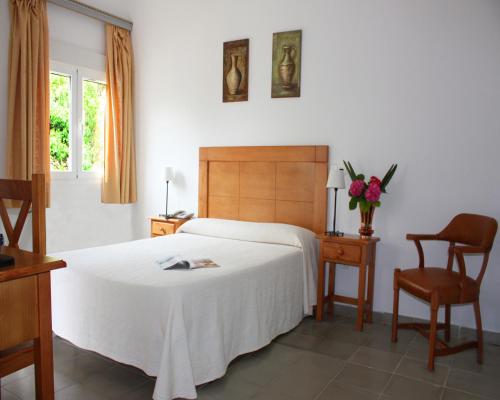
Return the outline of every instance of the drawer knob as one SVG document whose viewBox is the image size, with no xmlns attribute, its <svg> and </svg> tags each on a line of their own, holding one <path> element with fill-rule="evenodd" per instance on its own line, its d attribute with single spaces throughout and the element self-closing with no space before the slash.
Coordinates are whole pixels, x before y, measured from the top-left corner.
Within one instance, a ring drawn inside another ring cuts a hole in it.
<svg viewBox="0 0 500 400">
<path fill-rule="evenodd" d="M 165 228 L 161 227 L 163 228 L 160 228 L 160 230 L 162 233 L 166 233 L 166 232 Z"/>
<path fill-rule="evenodd" d="M 340 256 L 344 254 L 344 250 L 342 249 L 338 249 L 337 252 L 338 255 Z"/>
</svg>

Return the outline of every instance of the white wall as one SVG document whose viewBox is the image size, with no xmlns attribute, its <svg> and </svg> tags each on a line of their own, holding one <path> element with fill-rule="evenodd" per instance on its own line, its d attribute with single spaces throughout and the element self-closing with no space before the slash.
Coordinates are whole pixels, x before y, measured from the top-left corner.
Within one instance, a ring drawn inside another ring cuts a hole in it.
<svg viewBox="0 0 500 400">
<path fill-rule="evenodd" d="M 433 0 L 411 1 L 324 0 L 182 1 L 152 0 L 146 3 L 131 1 L 128 13 L 135 23 L 133 32 L 136 60 L 136 95 L 139 191 L 140 202 L 135 212 L 135 222 L 139 236 L 147 236 L 146 216 L 162 211 L 164 196 L 162 173 L 164 165 L 172 165 L 182 173 L 182 183 L 174 185 L 172 207 L 197 210 L 198 147 L 221 145 L 270 145 L 329 144 L 333 163 L 350 160 L 359 171 L 381 176 L 392 162 L 399 162 L 399 169 L 375 216 L 376 234 L 383 238 L 378 249 L 375 303 L 376 310 L 392 311 L 392 279 L 394 266 L 414 266 L 418 260 L 412 244 L 403 240 L 406 232 L 436 232 L 456 213 L 466 211 L 488 214 L 500 219 L 498 201 L 500 197 L 498 149 L 500 142 L 500 2 L 493 0 Z M 270 99 L 272 33 L 290 29 L 303 29 L 302 96 L 297 99 Z M 250 38 L 250 89 L 249 102 L 222 104 L 221 97 L 222 43 L 227 40 Z M 500 283 L 500 243 L 494 249 L 481 295 L 485 329 L 500 331 L 499 297 L 497 288 Z M 347 195 L 343 191 L 339 205 L 340 228 L 355 233 L 359 224 L 359 214 L 347 210 Z M 427 317 L 427 307 L 403 295 L 401 313 Z M 339 271 L 338 290 L 345 293 L 354 291 L 356 278 L 352 271 Z M 452 322 L 473 326 L 471 307 L 457 307 Z M 429 247 L 429 262 L 444 262 L 444 247 Z"/>
<path fill-rule="evenodd" d="M 129 240 L 133 239 L 132 226 L 132 206 L 101 204 L 100 199 L 101 186 L 99 181 L 79 181 L 53 180 L 51 208 L 47 210 L 47 247 L 50 252 L 89 247 Z M 103 71 L 105 67 L 104 60 L 105 47 L 104 24 L 95 20 L 48 3 L 48 11 L 51 60 L 58 61 Z M 0 122 L 0 176 L 4 177 L 6 164 L 4 147 L 6 143 L 7 122 L 6 118 L 7 104 L 8 47 L 10 26 L 7 0 L 0 0 Z M 23 235 L 22 242 L 23 246 L 30 246 L 29 226 Z M 16 215 L 18 211 L 12 211 L 12 216 Z"/>
</svg>

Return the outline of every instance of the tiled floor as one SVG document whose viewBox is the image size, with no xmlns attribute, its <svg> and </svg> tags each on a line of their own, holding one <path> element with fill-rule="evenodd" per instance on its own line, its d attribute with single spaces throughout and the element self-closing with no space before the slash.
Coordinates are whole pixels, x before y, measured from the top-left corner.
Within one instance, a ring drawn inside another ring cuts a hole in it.
<svg viewBox="0 0 500 400">
<path fill-rule="evenodd" d="M 433 374 L 424 369 L 427 350 L 426 341 L 412 331 L 400 331 L 400 341 L 396 344 L 390 343 L 390 326 L 383 321 L 367 325 L 364 332 L 355 332 L 353 319 L 346 315 L 339 313 L 334 320 L 318 323 L 310 318 L 305 319 L 294 331 L 280 337 L 269 346 L 257 352 L 239 358 L 231 364 L 225 377 L 214 382 L 204 385 L 198 389 L 199 399 L 208 400 L 293 400 L 310 399 L 327 400 L 374 399 L 431 400 L 435 399 L 450 400 L 500 399 L 500 346 L 486 345 L 485 362 L 482 366 L 475 363 L 475 351 L 470 351 L 442 359 Z M 55 379 L 57 400 L 126 400 L 151 399 L 155 379 L 146 376 L 137 369 L 116 363 L 99 355 L 78 349 L 60 339 L 55 339 Z M 2 400 L 35 399 L 32 367 L 2 379 Z"/>
</svg>

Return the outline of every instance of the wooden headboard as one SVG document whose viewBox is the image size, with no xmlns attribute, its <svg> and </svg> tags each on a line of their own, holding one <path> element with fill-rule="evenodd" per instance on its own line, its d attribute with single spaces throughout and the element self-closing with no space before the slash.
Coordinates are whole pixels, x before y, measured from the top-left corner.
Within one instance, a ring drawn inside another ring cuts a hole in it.
<svg viewBox="0 0 500 400">
<path fill-rule="evenodd" d="M 199 217 L 206 217 L 261 222 L 278 222 L 300 226 L 322 234 L 326 229 L 327 195 L 326 187 L 328 163 L 328 146 L 259 146 L 257 147 L 201 147 L 199 153 L 199 200 L 198 213 Z"/>
</svg>

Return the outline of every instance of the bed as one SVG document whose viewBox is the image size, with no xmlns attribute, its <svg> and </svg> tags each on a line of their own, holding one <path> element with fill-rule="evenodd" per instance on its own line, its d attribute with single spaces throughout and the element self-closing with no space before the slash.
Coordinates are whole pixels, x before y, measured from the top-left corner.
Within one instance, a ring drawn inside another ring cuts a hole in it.
<svg viewBox="0 0 500 400">
<path fill-rule="evenodd" d="M 326 215 L 326 174 L 328 150 L 326 146 L 202 148 L 200 152 L 199 218 L 186 223 L 173 235 L 56 254 L 67 262 L 68 268 L 52 275 L 53 331 L 81 348 L 94 351 L 123 363 L 134 365 L 157 379 L 153 396 L 154 400 L 168 400 L 176 398 L 196 399 L 196 386 L 223 376 L 229 363 L 239 355 L 254 351 L 268 344 L 277 336 L 296 327 L 305 315 L 310 314 L 315 303 L 315 275 L 318 249 L 315 234 L 324 230 Z M 220 264 L 220 268 L 186 271 L 163 271 L 156 262 L 173 254 L 188 258 L 210 258 Z"/>
</svg>

